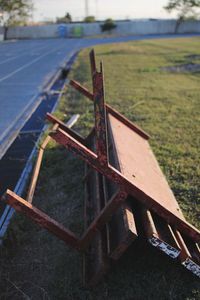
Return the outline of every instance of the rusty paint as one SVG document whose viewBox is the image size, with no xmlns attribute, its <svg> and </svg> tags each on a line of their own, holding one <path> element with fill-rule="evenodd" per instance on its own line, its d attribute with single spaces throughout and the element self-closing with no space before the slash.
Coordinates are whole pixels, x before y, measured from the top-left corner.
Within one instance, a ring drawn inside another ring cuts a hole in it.
<svg viewBox="0 0 200 300">
<path fill-rule="evenodd" d="M 46 115 L 47 120 L 54 124 L 58 124 L 61 129 L 68 133 L 78 141 L 84 145 L 85 144 L 85 140 L 82 136 L 77 133 L 72 129 L 69 127 L 64 123 L 54 116 L 52 114 L 48 113 Z"/>
<path fill-rule="evenodd" d="M 99 213 L 99 214 L 90 225 L 84 234 L 82 238 L 79 247 L 85 249 L 83 248 L 87 248 L 87 247 L 93 238 L 97 231 L 97 230 L 101 230 L 104 225 L 109 221 L 113 214 L 125 200 L 127 198 L 127 194 L 123 191 L 117 191 L 112 197 L 105 206 Z"/>
<path fill-rule="evenodd" d="M 91 286 L 96 284 L 104 275 L 108 270 L 110 265 L 109 260 L 107 254 L 107 233 L 104 229 L 105 227 L 101 228 L 101 230 L 96 229 L 95 234 L 90 242 L 90 245 L 84 253 L 83 258 L 83 273 L 84 285 Z M 84 212 L 84 216 L 85 232 L 86 232 L 91 223 L 97 218 L 101 211 L 102 200 L 102 196 L 99 178 L 100 174 L 92 169 L 89 168 L 86 163 L 85 173 L 89 174 L 88 179 L 85 183 L 85 195 Z M 94 140 L 88 141 L 88 145 L 94 150 Z"/>
<path fill-rule="evenodd" d="M 99 161 L 102 165 L 107 165 L 108 163 L 108 154 L 107 129 L 106 112 L 104 100 L 104 92 L 103 71 L 103 67 L 101 63 L 101 71 L 99 72 L 95 71 L 92 78 L 93 82 L 94 105 L 95 125 L 95 129 L 96 133 L 95 137 L 96 143 L 96 150 Z"/>
<path fill-rule="evenodd" d="M 89 99 L 93 101 L 94 100 L 94 96 L 88 89 L 84 87 L 78 82 L 74 80 L 70 80 L 69 84 L 72 86 L 82 94 L 88 98 Z"/>
<path fill-rule="evenodd" d="M 78 239 L 72 232 L 68 230 L 63 226 L 35 207 L 31 204 L 26 201 L 22 198 L 17 195 L 13 192 L 9 190 L 7 190 L 3 198 L 1 199 L 3 200 L 12 207 L 19 212 L 23 213 L 31 219 L 37 224 L 46 229 L 50 232 L 52 233 L 72 247 L 77 249 L 78 247 Z"/>
<path fill-rule="evenodd" d="M 30 203 L 32 203 L 34 194 L 35 192 L 37 181 L 38 179 L 44 153 L 44 151 L 49 142 L 50 142 L 51 138 L 49 135 L 48 135 L 43 142 L 39 150 L 37 158 L 34 169 L 31 180 L 28 191 L 26 200 Z M 57 129 L 59 125 L 55 123 L 52 129 L 53 131 Z"/>
<path fill-rule="evenodd" d="M 96 66 L 95 53 L 93 48 L 90 52 L 89 57 L 90 55 L 90 60 L 91 72 L 92 77 L 93 75 L 97 70 Z"/>
</svg>

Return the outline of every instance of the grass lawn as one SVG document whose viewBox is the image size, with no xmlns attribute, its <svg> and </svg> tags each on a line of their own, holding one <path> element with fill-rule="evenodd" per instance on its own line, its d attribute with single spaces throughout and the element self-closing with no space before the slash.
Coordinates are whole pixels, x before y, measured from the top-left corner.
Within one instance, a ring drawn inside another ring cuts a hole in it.
<svg viewBox="0 0 200 300">
<path fill-rule="evenodd" d="M 200 128 L 200 73 L 171 73 L 161 70 L 161 67 L 190 63 L 200 63 L 200 38 L 187 38 L 141 41 L 95 47 L 98 61 L 103 60 L 105 72 L 106 101 L 140 126 L 151 135 L 151 145 L 187 220 L 200 229 L 200 200 L 199 177 L 200 173 L 199 162 Z M 179 299 L 200 299 L 200 290 L 199 281 L 182 267 L 149 246 L 143 248 L 136 242 L 111 270 L 102 282 L 96 287 L 90 290 L 84 289 L 81 284 L 81 258 L 79 254 L 65 246 L 65 244 L 31 222 L 21 215 L 17 215 L 13 220 L 5 241 L 4 247 L 0 249 L 0 299 L 56 299 Z M 39 207 L 76 232 L 80 234 L 82 230 L 83 188 L 83 163 L 72 156 L 66 150 L 52 142 L 46 152 L 34 202 Z M 75 128 L 85 136 L 93 124 L 93 104 L 68 87 L 56 113 L 61 119 L 66 120 L 74 113 L 80 113 L 81 117 Z M 91 89 L 89 62 L 88 58 L 89 48 L 80 53 L 71 73 L 70 77 L 78 80 L 86 86 Z"/>
</svg>

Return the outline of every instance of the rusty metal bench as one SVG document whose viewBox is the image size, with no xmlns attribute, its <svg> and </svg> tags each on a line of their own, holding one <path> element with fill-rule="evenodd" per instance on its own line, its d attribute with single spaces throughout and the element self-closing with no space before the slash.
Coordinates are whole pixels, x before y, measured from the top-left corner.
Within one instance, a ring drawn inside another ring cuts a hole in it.
<svg viewBox="0 0 200 300">
<path fill-rule="evenodd" d="M 151 244 L 173 258 L 178 258 L 184 266 L 200 277 L 199 256 L 199 250 L 200 234 L 199 230 L 186 221 L 174 196 L 152 152 L 148 142 L 149 136 L 142 130 L 104 102 L 104 94 L 103 69 L 101 62 L 100 71 L 97 71 L 93 50 L 90 54 L 93 88 L 93 94 L 74 80 L 69 83 L 80 92 L 94 102 L 95 125 L 89 136 L 85 139 L 49 113 L 46 118 L 54 125 L 54 130 L 50 133 L 50 137 L 86 162 L 86 189 L 87 193 L 85 205 L 85 230 L 81 239 L 37 209 L 29 203 L 12 192 L 8 190 L 3 199 L 17 210 L 23 212 L 37 223 L 46 228 L 68 244 L 78 250 L 89 253 L 93 247 L 97 253 L 96 271 L 88 275 L 94 283 L 107 271 L 109 259 L 118 259 L 121 255 L 139 234 L 135 220 L 136 214 L 140 216 L 146 237 Z M 116 243 L 110 235 L 113 227 L 120 227 Z M 84 269 L 86 274 L 89 259 L 85 258 Z M 133 207 L 137 202 L 137 208 Z M 120 223 L 120 218 L 124 221 Z M 92 276 L 96 272 L 96 277 Z M 92 218 L 90 215 L 92 209 Z"/>
</svg>

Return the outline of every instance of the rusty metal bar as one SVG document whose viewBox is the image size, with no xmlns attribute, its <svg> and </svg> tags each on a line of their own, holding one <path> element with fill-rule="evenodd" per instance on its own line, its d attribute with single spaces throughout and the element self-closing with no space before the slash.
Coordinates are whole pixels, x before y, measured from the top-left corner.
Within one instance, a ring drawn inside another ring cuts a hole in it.
<svg viewBox="0 0 200 300">
<path fill-rule="evenodd" d="M 109 200 L 108 190 L 106 184 L 106 179 L 105 177 L 100 175 L 101 176 L 102 184 L 102 188 L 101 186 L 102 191 L 103 203 L 103 207 L 105 207 L 105 206 Z M 109 223 L 106 223 L 106 229 L 107 245 L 107 252 L 109 255 L 110 251 L 111 235 Z"/>
<path fill-rule="evenodd" d="M 97 71 L 95 57 L 95 53 L 93 48 L 90 52 L 89 57 L 90 55 L 90 59 L 91 71 L 92 77 L 93 75 L 96 71 Z"/>
<path fill-rule="evenodd" d="M 57 118 L 51 114 L 47 112 L 46 117 L 48 120 L 49 121 L 54 124 L 59 124 L 59 128 L 61 128 L 61 129 L 69 134 L 78 141 L 84 145 L 85 143 L 85 139 L 77 133 L 72 129 L 68 127 L 65 123 L 61 121 Z"/>
<path fill-rule="evenodd" d="M 63 145 L 72 152 L 80 157 L 84 160 L 95 169 L 112 181 L 120 185 L 125 191 L 127 193 L 131 195 L 139 201 L 146 205 L 147 208 L 154 211 L 159 215 L 165 219 L 170 225 L 174 225 L 174 227 L 183 232 L 189 237 L 198 243 L 200 240 L 200 234 L 199 230 L 173 213 L 142 190 L 136 186 L 131 182 L 122 174 L 113 167 L 109 165 L 107 166 L 102 166 L 99 162 L 96 154 L 85 146 L 79 142 L 67 133 L 60 129 L 55 132 L 51 133 L 51 137 L 59 143 Z"/>
<path fill-rule="evenodd" d="M 133 123 L 124 116 L 117 111 L 109 105 L 107 104 L 105 104 L 106 108 L 106 112 L 109 113 L 128 127 L 139 134 L 139 135 L 148 140 L 150 137 L 147 133 L 140 128 L 140 127 Z M 71 80 L 70 83 L 71 87 L 72 86 L 81 93 L 89 99 L 93 101 L 94 101 L 94 95 L 87 89 L 81 85 L 81 84 L 74 80 Z"/>
<path fill-rule="evenodd" d="M 37 158 L 37 159 L 32 176 L 30 185 L 28 191 L 26 200 L 28 201 L 26 202 L 32 203 L 34 194 L 36 187 L 37 181 L 38 179 L 41 166 L 44 152 L 44 149 L 42 148 L 40 148 Z"/>
<path fill-rule="evenodd" d="M 101 62 L 100 68 L 100 72 L 94 71 L 93 68 L 93 64 L 91 64 L 92 74 L 93 87 L 94 101 L 95 126 L 96 134 L 96 152 L 98 157 L 101 164 L 106 165 L 108 164 L 108 154 L 107 135 L 107 131 L 106 112 L 104 100 L 104 92 L 103 71 L 103 66 Z"/>
<path fill-rule="evenodd" d="M 43 142 L 39 150 L 39 151 L 34 169 L 29 187 L 26 200 L 30 203 L 32 203 L 34 194 L 36 187 L 37 181 L 38 179 L 41 166 L 45 148 L 47 146 L 51 139 L 52 138 L 48 135 Z M 79 117 L 79 115 L 73 115 L 70 119 L 66 124 L 67 127 L 70 128 L 76 123 Z M 52 129 L 52 131 L 56 131 L 60 124 L 56 123 L 55 123 Z"/>
<path fill-rule="evenodd" d="M 39 150 L 39 151 L 36 162 L 32 176 L 30 184 L 28 191 L 26 200 L 30 203 L 32 203 L 33 198 L 37 182 L 39 175 L 40 170 L 42 162 L 44 151 L 48 143 L 49 143 L 51 139 L 50 135 L 49 137 L 48 135 L 42 144 Z M 59 125 L 57 124 L 55 124 L 52 129 L 52 130 L 56 130 L 57 129 Z"/>
<path fill-rule="evenodd" d="M 83 86 L 78 82 L 74 80 L 70 80 L 69 84 L 72 86 L 82 94 L 88 98 L 89 99 L 93 101 L 94 100 L 94 96 L 88 89 Z"/>
<path fill-rule="evenodd" d="M 82 249 L 86 248 L 89 244 L 93 238 L 96 233 L 97 230 L 101 230 L 104 225 L 109 221 L 112 216 L 113 213 L 117 210 L 127 197 L 126 193 L 120 190 L 113 195 L 113 196 L 99 213 L 99 214 L 90 225 L 87 230 L 84 234 L 81 240 L 79 247 Z"/>
<path fill-rule="evenodd" d="M 31 219 L 37 224 L 44 228 L 45 228 L 50 232 L 52 233 L 72 247 L 78 249 L 78 239 L 72 232 L 68 230 L 63 226 L 38 209 L 34 207 L 34 206 L 23 199 L 8 189 L 2 199 L 4 201 L 11 206 L 16 210 L 19 212 L 23 213 Z"/>
<path fill-rule="evenodd" d="M 109 267 L 109 260 L 107 254 L 107 234 L 104 226 L 101 230 L 97 230 L 91 241 L 90 246 L 85 249 L 83 259 L 83 279 L 84 285 L 92 286 L 98 282 L 107 271 Z M 102 204 L 102 196 L 101 189 L 99 181 L 99 173 L 90 168 L 86 163 L 85 172 L 89 174 L 85 183 L 85 192 L 84 215 L 85 231 L 100 213 Z M 90 146 L 94 151 L 94 140 L 90 139 L 88 142 L 88 146 Z"/>
<path fill-rule="evenodd" d="M 94 244 L 94 249 L 95 261 L 97 262 L 94 262 L 95 266 L 95 271 L 92 277 L 88 283 L 89 286 L 93 286 L 105 275 L 109 268 L 109 260 L 107 254 L 107 240 L 105 228 L 105 223 L 103 227 L 101 230 L 97 230 L 96 234 L 94 237 L 94 243 L 90 244 L 90 245 Z M 94 221 L 98 217 L 101 211 L 101 201 L 102 201 L 100 188 L 99 183 L 99 173 L 95 170 L 93 176 L 94 180 L 94 184 L 93 187 L 94 195 L 90 198 L 94 198 L 90 200 L 93 202 Z"/>
<path fill-rule="evenodd" d="M 84 167 L 84 178 L 86 178 L 85 182 L 84 183 L 84 203 L 83 212 L 83 216 L 84 232 L 87 228 L 89 223 L 88 210 L 88 208 L 91 212 L 90 206 L 89 197 L 90 196 L 88 191 L 89 189 L 88 185 L 89 185 L 86 174 L 90 174 L 89 168 L 87 164 L 85 162 Z M 87 257 L 86 255 L 88 251 L 84 251 L 82 255 L 82 278 L 83 284 L 85 287 L 87 280 Z"/>
</svg>

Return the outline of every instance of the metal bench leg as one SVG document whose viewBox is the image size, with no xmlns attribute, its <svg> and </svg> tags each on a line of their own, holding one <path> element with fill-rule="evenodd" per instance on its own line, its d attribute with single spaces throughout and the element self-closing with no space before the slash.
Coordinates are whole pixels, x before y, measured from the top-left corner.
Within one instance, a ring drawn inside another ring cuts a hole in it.
<svg viewBox="0 0 200 300">
<path fill-rule="evenodd" d="M 80 248 L 83 249 L 87 247 L 93 238 L 97 230 L 101 230 L 104 225 L 109 221 L 113 214 L 120 206 L 125 200 L 127 198 L 128 194 L 126 192 L 119 190 L 121 191 L 116 192 L 108 202 L 97 217 L 94 220 L 90 225 L 84 234 L 80 242 Z"/>
<path fill-rule="evenodd" d="M 79 239 L 70 231 L 53 219 L 49 217 L 49 216 L 26 201 L 22 198 L 17 195 L 13 192 L 9 190 L 7 190 L 5 194 L 2 198 L 6 203 L 10 205 L 16 210 L 23 213 L 31 219 L 36 223 L 47 230 L 52 233 L 72 247 L 78 249 L 78 245 Z"/>
</svg>

